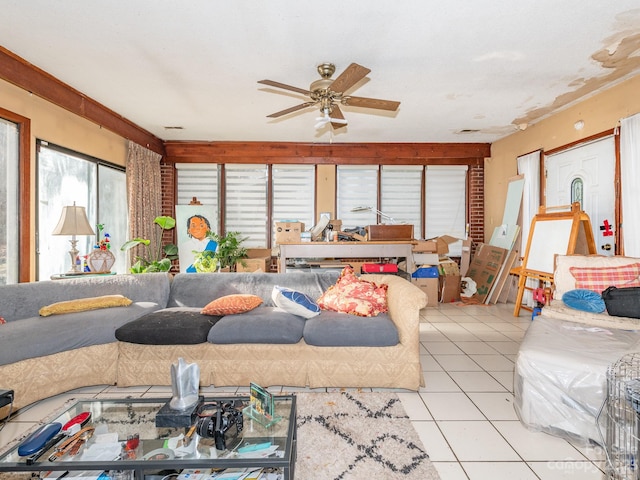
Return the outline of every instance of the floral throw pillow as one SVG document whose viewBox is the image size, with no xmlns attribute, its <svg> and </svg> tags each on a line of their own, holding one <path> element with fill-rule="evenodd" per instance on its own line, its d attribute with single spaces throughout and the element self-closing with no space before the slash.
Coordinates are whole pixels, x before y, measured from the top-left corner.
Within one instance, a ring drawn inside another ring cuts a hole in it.
<svg viewBox="0 0 640 480">
<path fill-rule="evenodd" d="M 343 270 L 337 282 L 333 285 L 319 298 L 317 302 L 321 309 L 352 314 L 359 316 L 374 316 L 388 311 L 387 302 L 387 291 L 388 287 L 386 284 L 378 285 L 373 282 L 359 279 L 355 274 L 352 267 L 346 266 Z"/>
<path fill-rule="evenodd" d="M 205 306 L 201 311 L 202 314 L 209 315 L 227 315 L 244 313 L 254 309 L 262 303 L 262 299 L 256 295 L 248 294 L 233 294 L 221 297 L 214 300 Z"/>
<path fill-rule="evenodd" d="M 614 267 L 570 267 L 569 271 L 575 279 L 575 288 L 591 290 L 600 293 L 610 286 L 621 287 L 636 287 L 640 286 L 640 263 L 634 263 L 632 264 Z"/>
</svg>

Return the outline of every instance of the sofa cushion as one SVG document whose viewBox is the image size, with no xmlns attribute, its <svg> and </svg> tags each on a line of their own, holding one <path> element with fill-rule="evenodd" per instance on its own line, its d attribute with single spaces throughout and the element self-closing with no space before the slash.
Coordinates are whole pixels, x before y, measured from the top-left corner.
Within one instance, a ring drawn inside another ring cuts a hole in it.
<svg viewBox="0 0 640 480">
<path fill-rule="evenodd" d="M 46 316 L 69 313 L 80 312 L 98 309 L 125 306 L 129 306 L 132 302 L 130 299 L 121 295 L 102 295 L 104 296 L 81 298 L 58 302 L 42 307 L 39 311 L 40 316 Z"/>
<path fill-rule="evenodd" d="M 344 268 L 338 281 L 332 286 L 319 298 L 318 303 L 321 309 L 336 311 L 361 316 L 374 316 L 387 311 L 387 293 L 388 285 L 384 284 L 378 285 L 373 282 L 359 279 L 354 273 L 350 266 Z"/>
<path fill-rule="evenodd" d="M 225 316 L 214 325 L 209 332 L 208 341 L 215 344 L 240 344 L 244 343 L 285 344 L 294 344 L 301 341 L 305 320 L 299 316 L 288 313 L 276 307 L 259 307 L 246 313 Z"/>
<path fill-rule="evenodd" d="M 591 290 L 583 289 L 576 289 L 565 293 L 562 297 L 562 301 L 568 306 L 574 309 L 587 312 L 595 313 L 599 313 L 604 311 L 606 307 L 601 295 Z"/>
<path fill-rule="evenodd" d="M 272 300 L 276 306 L 288 312 L 308 319 L 318 315 L 321 310 L 317 303 L 309 296 L 299 291 L 283 287 L 277 285 L 273 287 Z"/>
<path fill-rule="evenodd" d="M 181 345 L 205 343 L 210 329 L 222 316 L 201 315 L 200 308 L 176 307 L 155 311 L 126 324 L 116 330 L 115 335 L 119 341 L 138 344 L 153 345 Z"/>
<path fill-rule="evenodd" d="M 152 302 L 135 302 L 127 307 L 118 307 L 57 315 L 46 318 L 36 316 L 8 322 L 2 326 L 2 332 L 0 336 L 0 365 L 13 363 L 30 358 L 35 358 L 93 345 L 97 345 L 116 342 L 115 332 L 119 327 L 161 307 L 157 304 Z"/>
<path fill-rule="evenodd" d="M 306 321 L 303 335 L 306 344 L 317 346 L 352 346 L 375 347 L 393 346 L 399 344 L 399 337 L 397 329 L 390 317 L 385 313 L 372 317 L 361 317 L 333 311 L 322 311 L 320 315 Z"/>
<path fill-rule="evenodd" d="M 205 315 L 223 315 L 238 314 L 247 312 L 257 307 L 262 303 L 262 299 L 256 295 L 248 294 L 231 294 L 216 299 L 210 302 L 202 309 L 201 313 Z"/>
<path fill-rule="evenodd" d="M 604 267 L 570 267 L 569 270 L 575 279 L 575 285 L 577 289 L 587 289 L 600 293 L 610 286 L 623 287 L 635 287 L 640 286 L 640 262 L 627 265 Z"/>
</svg>

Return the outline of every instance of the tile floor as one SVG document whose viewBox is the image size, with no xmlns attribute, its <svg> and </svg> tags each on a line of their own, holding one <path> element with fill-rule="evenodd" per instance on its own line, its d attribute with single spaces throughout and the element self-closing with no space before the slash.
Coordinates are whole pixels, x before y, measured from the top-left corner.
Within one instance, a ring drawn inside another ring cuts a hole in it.
<svg viewBox="0 0 640 480">
<path fill-rule="evenodd" d="M 542 433 L 530 432 L 520 424 L 513 408 L 513 373 L 515 357 L 521 340 L 531 320 L 528 312 L 522 312 L 519 318 L 512 317 L 513 305 L 479 306 L 447 305 L 423 310 L 421 329 L 421 356 L 426 385 L 419 393 L 402 390 L 398 392 L 409 415 L 440 475 L 443 480 L 482 480 L 575 479 L 586 480 L 603 479 L 604 455 L 600 449 L 574 446 L 565 440 Z M 170 395 L 170 387 L 137 387 L 122 389 L 109 386 L 99 386 L 81 389 L 45 400 L 18 412 L 0 433 L 1 446 L 33 426 L 34 422 L 55 410 L 71 397 L 144 396 L 156 397 Z M 239 392 L 247 389 L 211 389 L 212 392 Z"/>
</svg>

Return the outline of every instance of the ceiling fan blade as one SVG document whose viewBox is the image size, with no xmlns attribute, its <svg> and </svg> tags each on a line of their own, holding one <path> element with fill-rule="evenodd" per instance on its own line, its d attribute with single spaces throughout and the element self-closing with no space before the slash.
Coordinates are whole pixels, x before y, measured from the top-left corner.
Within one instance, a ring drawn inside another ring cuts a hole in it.
<svg viewBox="0 0 640 480">
<path fill-rule="evenodd" d="M 350 106 L 370 108 L 386 110 L 390 111 L 394 111 L 398 109 L 401 102 L 378 99 L 362 97 L 349 96 L 347 97 L 343 97 L 342 102 L 345 105 Z"/>
<path fill-rule="evenodd" d="M 308 96 L 311 93 L 307 90 L 292 86 L 277 82 L 269 80 L 262 80 L 257 82 L 258 83 L 265 85 L 283 89 L 303 94 Z"/>
<path fill-rule="evenodd" d="M 305 102 L 305 103 L 277 112 L 274 113 L 266 116 L 269 118 L 275 118 L 304 109 L 305 108 L 311 106 L 315 104 L 315 102 Z"/>
<path fill-rule="evenodd" d="M 333 82 L 330 88 L 332 91 L 341 93 L 349 89 L 368 74 L 371 70 L 352 62 Z"/>
<path fill-rule="evenodd" d="M 347 123 L 343 114 L 338 105 L 334 105 L 331 112 L 330 117 L 332 120 L 331 124 L 334 129 L 345 127 Z M 342 120 L 340 121 L 332 121 L 334 120 Z"/>
</svg>

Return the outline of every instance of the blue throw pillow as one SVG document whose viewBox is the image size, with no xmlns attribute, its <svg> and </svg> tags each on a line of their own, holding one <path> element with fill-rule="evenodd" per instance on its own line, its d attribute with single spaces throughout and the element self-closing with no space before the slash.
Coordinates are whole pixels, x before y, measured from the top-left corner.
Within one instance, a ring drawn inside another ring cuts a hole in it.
<svg viewBox="0 0 640 480">
<path fill-rule="evenodd" d="M 320 308 L 314 300 L 304 293 L 276 285 L 273 289 L 272 294 L 272 299 L 275 305 L 289 313 L 303 317 L 308 319 L 317 316 L 320 312 Z"/>
<path fill-rule="evenodd" d="M 576 289 L 566 292 L 562 297 L 562 301 L 568 306 L 575 309 L 592 313 L 600 313 L 604 312 L 606 308 L 605 303 L 600 294 L 590 290 L 584 289 Z"/>
</svg>

